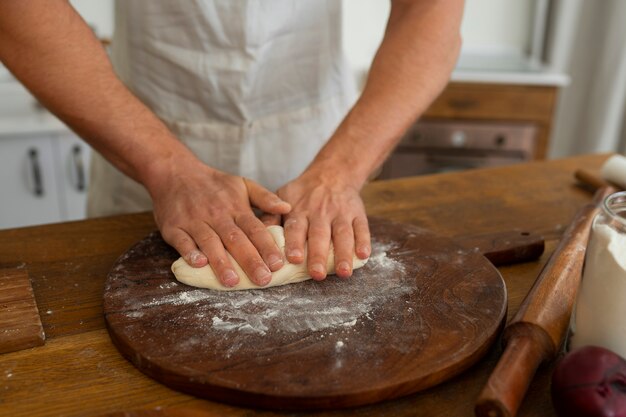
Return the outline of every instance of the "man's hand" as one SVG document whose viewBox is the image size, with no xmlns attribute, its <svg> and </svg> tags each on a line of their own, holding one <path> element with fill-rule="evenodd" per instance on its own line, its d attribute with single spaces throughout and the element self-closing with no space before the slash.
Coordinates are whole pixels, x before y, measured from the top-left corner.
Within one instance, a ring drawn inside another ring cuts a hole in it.
<svg viewBox="0 0 626 417">
<path fill-rule="evenodd" d="M 364 207 L 357 188 L 334 176 L 325 177 L 309 171 L 278 190 L 277 194 L 285 201 L 291 204 L 292 210 L 283 216 L 286 242 L 285 253 L 288 261 L 292 263 L 302 263 L 304 258 L 304 248 L 306 242 L 308 247 L 307 268 L 313 279 L 320 280 L 325 279 L 327 272 L 326 267 L 331 239 L 334 246 L 336 275 L 345 278 L 352 275 L 352 262 L 354 252 L 360 259 L 366 259 L 371 252 L 369 227 Z M 264 222 L 278 225 L 280 220 L 279 216 L 264 216 Z"/>
<path fill-rule="evenodd" d="M 363 205 L 358 192 L 375 169 L 381 165 L 407 129 L 422 113 L 443 89 L 455 64 L 461 45 L 459 30 L 463 8 L 463 0 L 436 2 L 428 0 L 393 0 L 385 35 L 368 73 L 368 78 L 361 96 L 304 173 L 298 178 L 279 190 L 277 194 L 292 205 L 292 211 L 284 217 L 287 260 L 294 263 L 302 262 L 304 243 L 308 237 L 308 271 L 314 279 L 323 279 L 326 274 L 325 268 L 330 240 L 334 243 L 337 275 L 347 278 L 352 272 L 352 258 L 354 247 L 359 258 L 366 258 L 371 252 L 369 229 Z M 277 216 L 265 216 L 265 222 L 278 223 Z"/>
<path fill-rule="evenodd" d="M 265 212 L 279 215 L 288 213 L 291 207 L 277 196 L 253 181 L 214 170 L 196 160 L 190 164 L 180 163 L 151 189 L 155 218 L 164 239 L 176 249 L 190 266 L 201 267 L 209 263 L 222 283 L 227 286 L 235 286 L 239 280 L 227 256 L 226 251 L 230 253 L 256 285 L 267 285 L 271 279 L 271 272 L 280 269 L 283 264 L 281 253 L 264 224 L 255 215 L 251 207 L 259 208 Z"/>
</svg>

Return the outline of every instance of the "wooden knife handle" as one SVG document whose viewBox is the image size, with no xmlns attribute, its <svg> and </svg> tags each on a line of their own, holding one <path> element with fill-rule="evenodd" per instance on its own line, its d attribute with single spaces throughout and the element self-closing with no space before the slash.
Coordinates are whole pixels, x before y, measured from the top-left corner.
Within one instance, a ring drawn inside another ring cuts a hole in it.
<svg viewBox="0 0 626 417">
<path fill-rule="evenodd" d="M 519 230 L 512 230 L 510 231 L 457 237 L 454 240 L 466 248 L 481 253 L 496 266 L 532 261 L 538 258 L 543 254 L 545 246 L 543 237 L 530 232 Z"/>
</svg>

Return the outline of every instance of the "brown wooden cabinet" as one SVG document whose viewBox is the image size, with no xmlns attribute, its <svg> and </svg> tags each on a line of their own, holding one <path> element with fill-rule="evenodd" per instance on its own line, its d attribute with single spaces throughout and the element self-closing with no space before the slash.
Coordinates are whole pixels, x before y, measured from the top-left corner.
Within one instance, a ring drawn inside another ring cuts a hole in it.
<svg viewBox="0 0 626 417">
<path fill-rule="evenodd" d="M 534 159 L 545 159 L 547 151 L 557 97 L 558 87 L 554 86 L 538 86 L 495 84 L 465 83 L 451 82 L 425 113 L 421 119 L 426 120 L 437 119 L 504 123 L 517 122 L 526 122 L 536 126 L 537 130 L 535 147 Z"/>
<path fill-rule="evenodd" d="M 451 82 L 413 127 L 409 129 L 398 146 L 383 166 L 379 178 L 383 179 L 488 166 L 495 166 L 546 158 L 556 102 L 558 87 L 553 85 L 526 85 L 495 83 Z"/>
</svg>

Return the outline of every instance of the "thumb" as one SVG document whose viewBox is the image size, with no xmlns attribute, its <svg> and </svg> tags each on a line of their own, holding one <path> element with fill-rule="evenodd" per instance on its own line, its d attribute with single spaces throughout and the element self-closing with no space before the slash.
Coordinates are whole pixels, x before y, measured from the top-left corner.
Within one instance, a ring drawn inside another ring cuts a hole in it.
<svg viewBox="0 0 626 417">
<path fill-rule="evenodd" d="M 288 214 L 291 210 L 291 205 L 277 196 L 276 194 L 271 192 L 254 181 L 244 178 L 244 182 L 246 186 L 251 206 L 259 209 L 267 213 L 276 214 Z"/>
</svg>

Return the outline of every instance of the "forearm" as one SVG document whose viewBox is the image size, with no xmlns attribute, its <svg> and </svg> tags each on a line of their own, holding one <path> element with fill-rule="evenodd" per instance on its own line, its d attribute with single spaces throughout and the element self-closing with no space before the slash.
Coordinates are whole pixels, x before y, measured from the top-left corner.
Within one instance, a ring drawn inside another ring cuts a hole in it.
<svg viewBox="0 0 626 417">
<path fill-rule="evenodd" d="M 105 51 L 88 26 L 65 0 L 3 0 L 0 4 L 0 59 L 27 88 L 47 107 L 122 171 L 147 186 L 153 178 L 160 165 L 169 164 L 173 155 L 192 157 L 185 147 L 173 137 L 166 127 L 156 116 L 128 91 L 115 75 Z"/>
<path fill-rule="evenodd" d="M 331 171 L 333 176 L 348 179 L 354 187 L 360 188 L 375 169 L 384 161 L 407 128 L 420 116 L 443 89 L 455 64 L 460 48 L 459 28 L 462 15 L 463 0 L 444 0 L 436 1 L 427 0 L 423 1 L 394 1 L 383 41 L 373 61 L 363 93 L 324 148 L 319 153 L 309 169 L 319 175 Z"/>
</svg>

